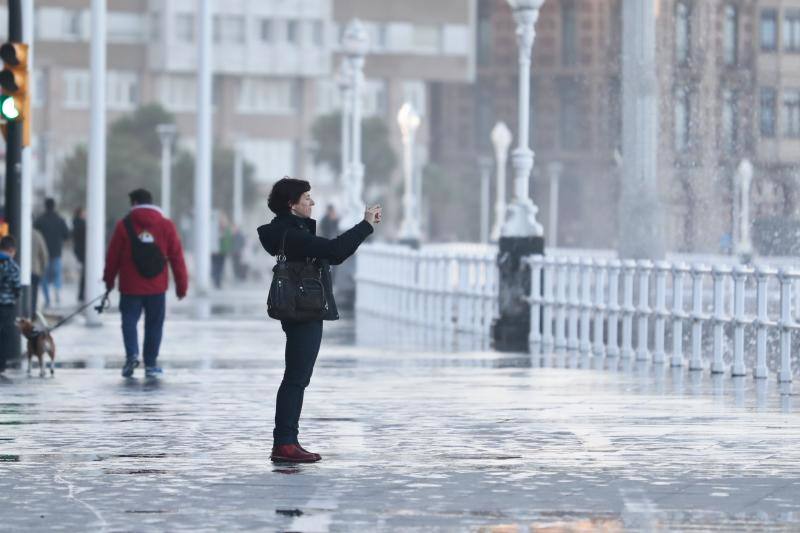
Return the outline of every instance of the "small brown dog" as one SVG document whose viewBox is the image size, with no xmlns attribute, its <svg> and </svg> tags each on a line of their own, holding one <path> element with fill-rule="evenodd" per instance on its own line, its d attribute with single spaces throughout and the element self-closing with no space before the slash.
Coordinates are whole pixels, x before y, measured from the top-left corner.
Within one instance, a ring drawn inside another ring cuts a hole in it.
<svg viewBox="0 0 800 533">
<path fill-rule="evenodd" d="M 35 326 L 31 320 L 23 318 L 17 318 L 16 324 L 22 334 L 27 340 L 28 376 L 31 372 L 31 361 L 34 356 L 38 358 L 40 370 L 40 378 L 45 376 L 44 356 L 46 352 L 50 359 L 50 373 L 54 376 L 55 345 L 52 337 L 49 331 L 45 329 L 40 329 Z"/>
</svg>

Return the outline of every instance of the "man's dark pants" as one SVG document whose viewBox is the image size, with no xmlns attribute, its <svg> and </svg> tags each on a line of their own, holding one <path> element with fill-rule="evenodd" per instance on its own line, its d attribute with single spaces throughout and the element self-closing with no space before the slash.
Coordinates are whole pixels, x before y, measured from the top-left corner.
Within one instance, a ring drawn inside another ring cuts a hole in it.
<svg viewBox="0 0 800 533">
<path fill-rule="evenodd" d="M 143 311 L 145 316 L 143 355 L 145 367 L 155 367 L 161 343 L 165 316 L 165 306 L 166 302 L 165 293 L 150 295 L 133 295 L 121 294 L 119 307 L 122 318 L 122 330 L 127 359 L 137 359 L 139 354 L 139 347 L 137 329 L 138 322 Z"/>
<path fill-rule="evenodd" d="M 303 404 L 304 390 L 309 384 L 321 343 L 323 325 L 321 320 L 308 322 L 294 323 L 281 321 L 282 327 L 287 337 L 285 353 L 285 373 L 277 395 L 274 436 L 274 445 L 296 444 L 299 430 L 299 420 Z"/>
<path fill-rule="evenodd" d="M 17 305 L 0 305 L 0 372 L 4 371 L 6 367 L 6 362 L 8 355 L 15 352 L 12 348 L 14 342 L 19 343 L 19 333 L 14 322 L 17 316 Z"/>
</svg>

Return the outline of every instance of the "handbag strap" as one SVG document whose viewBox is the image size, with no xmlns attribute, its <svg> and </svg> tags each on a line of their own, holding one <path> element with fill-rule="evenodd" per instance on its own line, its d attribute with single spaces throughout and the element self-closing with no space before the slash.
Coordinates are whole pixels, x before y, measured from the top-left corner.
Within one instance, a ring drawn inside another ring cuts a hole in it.
<svg viewBox="0 0 800 533">
<path fill-rule="evenodd" d="M 276 258 L 278 262 L 286 262 L 287 259 L 285 253 L 285 247 L 286 237 L 289 229 L 286 229 L 283 234 L 280 248 L 278 254 Z"/>
</svg>

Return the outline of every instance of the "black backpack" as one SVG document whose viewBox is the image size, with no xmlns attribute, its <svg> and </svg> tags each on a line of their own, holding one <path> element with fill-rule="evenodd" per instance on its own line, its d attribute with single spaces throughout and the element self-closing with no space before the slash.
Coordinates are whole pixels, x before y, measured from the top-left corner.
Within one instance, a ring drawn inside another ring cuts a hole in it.
<svg viewBox="0 0 800 533">
<path fill-rule="evenodd" d="M 153 242 L 146 243 L 141 241 L 135 232 L 130 215 L 124 217 L 124 222 L 131 244 L 132 258 L 137 270 L 142 277 L 147 278 L 154 278 L 162 273 L 166 264 L 166 259 L 158 246 Z"/>
<path fill-rule="evenodd" d="M 322 320 L 328 310 L 328 306 L 322 281 L 322 269 L 313 259 L 307 258 L 302 261 L 288 261 L 285 255 L 285 243 L 287 230 L 283 236 L 280 251 L 276 257 L 277 263 L 273 269 L 273 277 L 268 296 L 268 315 L 274 319 L 293 322 L 301 322 L 317 320 Z"/>
</svg>

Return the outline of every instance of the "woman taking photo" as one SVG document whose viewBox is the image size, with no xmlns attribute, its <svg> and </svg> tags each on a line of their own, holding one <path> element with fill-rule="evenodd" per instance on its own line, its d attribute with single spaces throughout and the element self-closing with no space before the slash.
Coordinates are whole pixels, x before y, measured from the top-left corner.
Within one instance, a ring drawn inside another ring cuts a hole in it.
<svg viewBox="0 0 800 533">
<path fill-rule="evenodd" d="M 277 395 L 273 446 L 271 456 L 271 461 L 290 462 L 315 462 L 321 459 L 320 455 L 306 451 L 298 442 L 299 420 L 302 408 L 304 392 L 309 383 L 320 346 L 324 320 L 335 320 L 339 318 L 331 287 L 330 266 L 344 262 L 373 231 L 373 225 L 381 221 L 381 209 L 379 205 L 366 209 L 364 220 L 334 239 L 327 239 L 316 236 L 316 221 L 311 218 L 312 209 L 315 204 L 310 194 L 310 185 L 308 181 L 290 178 L 283 178 L 274 184 L 268 200 L 268 207 L 276 215 L 271 222 L 258 228 L 259 239 L 265 250 L 273 256 L 281 256 L 287 261 L 305 262 L 312 259 L 321 271 L 321 280 L 327 306 L 322 319 L 301 321 L 281 320 L 282 328 L 286 335 L 285 360 L 285 372 Z"/>
</svg>

